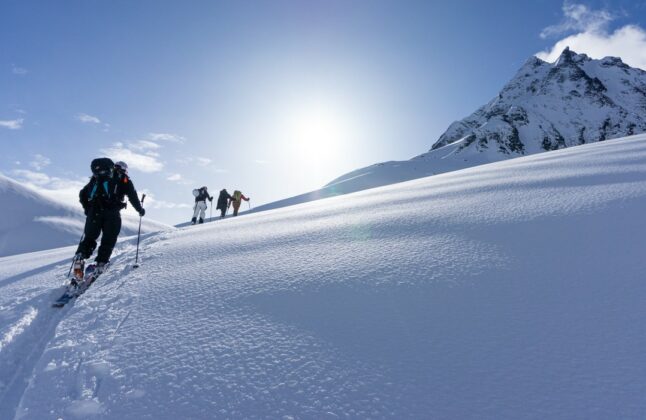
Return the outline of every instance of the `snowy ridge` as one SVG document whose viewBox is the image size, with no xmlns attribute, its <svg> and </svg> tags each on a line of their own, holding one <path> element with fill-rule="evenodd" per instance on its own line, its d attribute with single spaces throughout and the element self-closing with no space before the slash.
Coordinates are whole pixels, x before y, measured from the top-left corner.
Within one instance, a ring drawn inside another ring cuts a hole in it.
<svg viewBox="0 0 646 420">
<path fill-rule="evenodd" d="M 0 256 L 5 256 L 54 248 L 78 243 L 84 227 L 85 218 L 80 204 L 75 207 L 55 201 L 7 177 L 0 174 L 0 200 L 2 204 L 0 211 Z M 121 235 L 125 236 L 137 234 L 139 219 L 123 213 Z M 142 221 L 142 233 L 171 229 L 171 226 L 145 218 Z"/>
<path fill-rule="evenodd" d="M 59 291 L 71 249 L 0 258 L 0 339 L 7 336 L 0 351 L 0 417 L 25 419 L 56 418 L 154 419 L 199 418 L 639 418 L 646 414 L 643 330 L 646 262 L 643 235 L 646 230 L 646 134 L 484 165 L 353 194 L 146 236 L 141 243 L 142 268 L 131 270 L 134 241 L 119 242 L 111 269 L 75 303 L 59 312 L 48 306 Z"/>
</svg>

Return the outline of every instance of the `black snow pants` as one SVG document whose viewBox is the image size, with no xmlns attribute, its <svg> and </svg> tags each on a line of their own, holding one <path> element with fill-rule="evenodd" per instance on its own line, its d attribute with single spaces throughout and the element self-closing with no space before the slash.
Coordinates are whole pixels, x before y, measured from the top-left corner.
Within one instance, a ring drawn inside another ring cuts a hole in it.
<svg viewBox="0 0 646 420">
<path fill-rule="evenodd" d="M 90 210 L 87 216 L 84 231 L 84 238 L 77 249 L 77 253 L 81 253 L 82 257 L 85 259 L 89 259 L 97 245 L 97 240 L 100 234 L 102 234 L 101 241 L 96 259 L 97 263 L 108 263 L 112 252 L 117 240 L 121 227 L 121 219 L 119 209 L 101 209 L 97 210 Z"/>
</svg>

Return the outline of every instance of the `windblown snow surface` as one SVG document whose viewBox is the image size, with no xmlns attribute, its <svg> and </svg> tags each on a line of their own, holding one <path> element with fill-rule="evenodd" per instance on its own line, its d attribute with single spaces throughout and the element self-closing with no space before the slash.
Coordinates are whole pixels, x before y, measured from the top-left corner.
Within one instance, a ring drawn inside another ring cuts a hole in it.
<svg viewBox="0 0 646 420">
<path fill-rule="evenodd" d="M 134 241 L 120 242 L 111 269 L 78 300 L 61 310 L 49 307 L 60 292 L 73 248 L 1 258 L 0 265 L 0 418 L 38 419 L 79 418 L 148 419 L 256 418 L 302 419 L 369 418 L 586 418 L 646 418 L 646 281 L 646 244 L 646 135 L 641 135 L 500 162 L 314 202 L 146 236 L 141 243 L 142 267 L 132 270 Z"/>
</svg>

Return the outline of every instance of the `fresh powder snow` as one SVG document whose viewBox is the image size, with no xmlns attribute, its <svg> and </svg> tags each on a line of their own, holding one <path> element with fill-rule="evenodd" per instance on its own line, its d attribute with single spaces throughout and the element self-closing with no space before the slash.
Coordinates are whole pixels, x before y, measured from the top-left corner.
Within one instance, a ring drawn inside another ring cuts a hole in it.
<svg viewBox="0 0 646 420">
<path fill-rule="evenodd" d="M 645 253 L 646 209 L 646 134 L 499 162 L 317 201 L 144 236 L 141 243 L 141 268 L 132 269 L 136 241 L 127 238 L 117 245 L 110 269 L 84 295 L 60 310 L 50 305 L 61 294 L 73 247 L 0 258 L 0 418 L 34 419 L 57 418 L 137 419 L 262 418 L 294 419 L 379 418 L 643 418 L 646 414 Z"/>
</svg>

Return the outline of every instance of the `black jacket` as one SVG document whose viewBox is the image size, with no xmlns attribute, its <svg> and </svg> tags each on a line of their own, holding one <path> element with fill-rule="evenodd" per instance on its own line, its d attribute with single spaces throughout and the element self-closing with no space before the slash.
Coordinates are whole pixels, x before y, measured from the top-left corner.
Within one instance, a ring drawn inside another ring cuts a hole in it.
<svg viewBox="0 0 646 420">
<path fill-rule="evenodd" d="M 227 189 L 223 189 L 222 191 L 221 189 L 218 199 L 216 209 L 225 210 L 227 207 L 229 202 L 232 198 L 232 196 L 225 190 Z"/>
<path fill-rule="evenodd" d="M 198 191 L 199 191 L 199 194 L 196 198 L 195 196 L 195 201 L 196 203 L 200 201 L 206 201 L 207 199 L 211 200 L 214 198 L 209 195 L 207 190 L 205 189 L 200 188 Z"/>
<path fill-rule="evenodd" d="M 84 188 L 80 191 L 79 196 L 80 201 L 86 213 L 90 210 L 115 210 L 119 211 L 126 206 L 124 199 L 126 195 L 130 202 L 137 212 L 142 212 L 142 207 L 135 188 L 132 182 L 127 175 L 115 173 L 108 181 L 110 192 L 110 198 L 105 200 L 91 199 L 90 195 L 98 180 L 93 177 Z"/>
</svg>

